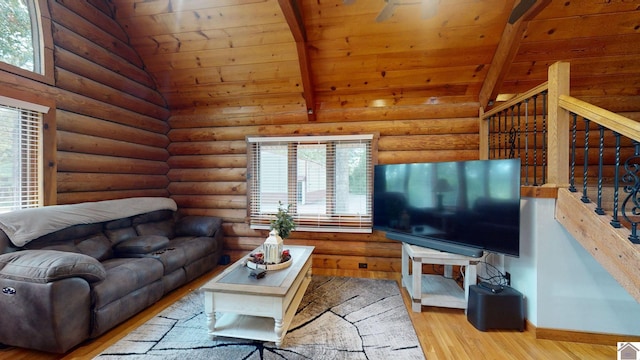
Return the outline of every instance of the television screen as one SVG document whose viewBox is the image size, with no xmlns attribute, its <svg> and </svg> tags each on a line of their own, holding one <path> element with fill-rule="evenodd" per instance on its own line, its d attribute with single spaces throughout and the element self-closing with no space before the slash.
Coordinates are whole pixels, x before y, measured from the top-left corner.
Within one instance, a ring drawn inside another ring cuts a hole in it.
<svg viewBox="0 0 640 360">
<path fill-rule="evenodd" d="M 482 250 L 519 257 L 520 190 L 520 160 L 516 159 L 445 162 L 376 165 L 374 172 L 374 200 L 373 221 L 374 229 L 386 231 L 388 238 L 413 244 L 475 257 L 482 256 Z"/>
</svg>

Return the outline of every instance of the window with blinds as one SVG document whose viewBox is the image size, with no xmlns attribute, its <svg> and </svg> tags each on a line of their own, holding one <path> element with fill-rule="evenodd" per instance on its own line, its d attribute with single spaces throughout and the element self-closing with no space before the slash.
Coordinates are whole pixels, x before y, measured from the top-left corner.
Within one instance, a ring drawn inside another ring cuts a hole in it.
<svg viewBox="0 0 640 360">
<path fill-rule="evenodd" d="M 373 135 L 341 135 L 337 136 L 273 137 L 247 137 L 248 149 L 248 199 L 251 227 L 255 229 L 268 229 L 270 220 L 273 219 L 280 203 L 285 207 L 290 205 L 290 212 L 296 223 L 296 231 L 359 232 L 371 232 L 372 220 L 372 203 L 373 169 L 372 150 Z"/>
<path fill-rule="evenodd" d="M 41 144 L 42 132 L 41 128 L 42 120 L 42 112 L 14 106 L 4 105 L 0 96 L 0 213 L 25 208 L 41 206 L 42 149 Z"/>
</svg>

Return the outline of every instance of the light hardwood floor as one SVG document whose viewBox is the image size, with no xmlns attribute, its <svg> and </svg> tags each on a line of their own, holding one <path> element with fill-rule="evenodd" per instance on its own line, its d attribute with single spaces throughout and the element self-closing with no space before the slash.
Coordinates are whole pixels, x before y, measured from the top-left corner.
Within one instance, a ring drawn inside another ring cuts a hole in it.
<svg viewBox="0 0 640 360">
<path fill-rule="evenodd" d="M 616 359 L 616 346 L 596 345 L 574 342 L 557 341 L 536 339 L 534 331 L 500 331 L 494 330 L 483 332 L 476 329 L 467 320 L 463 310 L 429 307 L 424 307 L 421 313 L 412 313 L 410 299 L 406 291 L 402 289 L 404 301 L 427 360 L 454 359 L 551 359 L 555 360 L 570 359 L 580 360 L 597 359 Z M 8 359 L 17 360 L 90 359 L 137 327 L 180 298 L 189 293 L 196 290 L 208 280 L 224 268 L 219 266 L 215 270 L 172 292 L 151 307 L 97 339 L 82 344 L 66 354 L 52 354 L 13 348 L 0 349 L 0 360 Z M 313 269 L 313 273 L 319 275 L 342 276 L 394 279 L 400 284 L 400 273 Z"/>
</svg>

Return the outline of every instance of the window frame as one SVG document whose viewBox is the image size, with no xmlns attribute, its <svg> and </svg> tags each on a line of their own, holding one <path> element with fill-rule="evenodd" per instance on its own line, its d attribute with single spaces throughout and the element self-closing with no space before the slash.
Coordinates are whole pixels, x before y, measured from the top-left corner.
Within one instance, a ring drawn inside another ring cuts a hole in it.
<svg viewBox="0 0 640 360">
<path fill-rule="evenodd" d="M 2 61 L 0 61 L 0 70 L 50 85 L 55 85 L 54 72 L 54 49 L 51 25 L 51 18 L 48 7 L 45 0 L 28 0 L 32 2 L 33 6 L 28 6 L 30 10 L 35 10 L 35 14 L 30 12 L 30 18 L 37 21 L 37 25 L 32 23 L 32 33 L 36 28 L 39 46 L 36 48 L 34 40 L 34 52 L 38 52 L 40 57 L 39 65 L 34 65 L 42 72 L 36 72 L 24 69 Z"/>
<path fill-rule="evenodd" d="M 361 134 L 357 135 L 277 136 L 250 136 L 246 137 L 247 147 L 247 217 L 251 229 L 269 229 L 269 222 L 275 212 L 260 212 L 256 210 L 260 206 L 255 203 L 254 194 L 259 191 L 254 188 L 259 181 L 258 170 L 254 167 L 258 166 L 256 150 L 260 144 L 278 144 L 287 146 L 288 187 L 287 196 L 296 225 L 296 231 L 329 232 L 372 233 L 373 206 L 372 202 L 373 186 L 373 172 L 376 161 L 377 144 L 378 134 Z M 336 212 L 329 214 L 297 214 L 297 163 L 297 145 L 314 144 L 326 144 L 330 149 L 326 163 L 328 167 L 325 170 L 327 204 L 334 201 L 336 196 L 335 175 L 335 155 L 335 146 L 341 142 L 355 142 L 365 143 L 368 150 L 365 158 L 368 162 L 366 170 L 367 177 L 365 199 L 366 215 L 348 214 Z"/>
<path fill-rule="evenodd" d="M 29 107 L 29 103 L 37 109 L 45 109 L 48 111 L 42 114 L 41 135 L 41 180 L 40 178 L 41 186 L 40 203 L 44 206 L 57 205 L 57 164 L 56 125 L 56 105 L 55 100 L 43 97 L 38 94 L 7 88 L 0 88 L 0 99 L 5 99 L 4 105 L 15 106 L 16 104 Z"/>
</svg>

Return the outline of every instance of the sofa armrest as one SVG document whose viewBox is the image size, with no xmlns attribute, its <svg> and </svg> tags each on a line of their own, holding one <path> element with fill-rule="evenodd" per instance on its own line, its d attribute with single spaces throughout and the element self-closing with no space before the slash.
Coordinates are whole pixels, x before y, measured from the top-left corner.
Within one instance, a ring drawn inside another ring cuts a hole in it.
<svg viewBox="0 0 640 360">
<path fill-rule="evenodd" d="M 98 260 L 87 255 L 76 253 L 52 250 L 24 250 L 0 255 L 0 278 L 39 283 L 47 283 L 62 279 L 74 277 L 79 277 L 84 279 L 89 282 L 94 282 L 106 279 L 106 270 Z"/>
<path fill-rule="evenodd" d="M 207 216 L 197 216 L 193 215 L 184 217 L 178 220 L 175 231 L 176 236 L 188 236 L 209 237 L 213 237 L 218 229 L 222 227 L 222 219 L 217 217 Z"/>
</svg>

